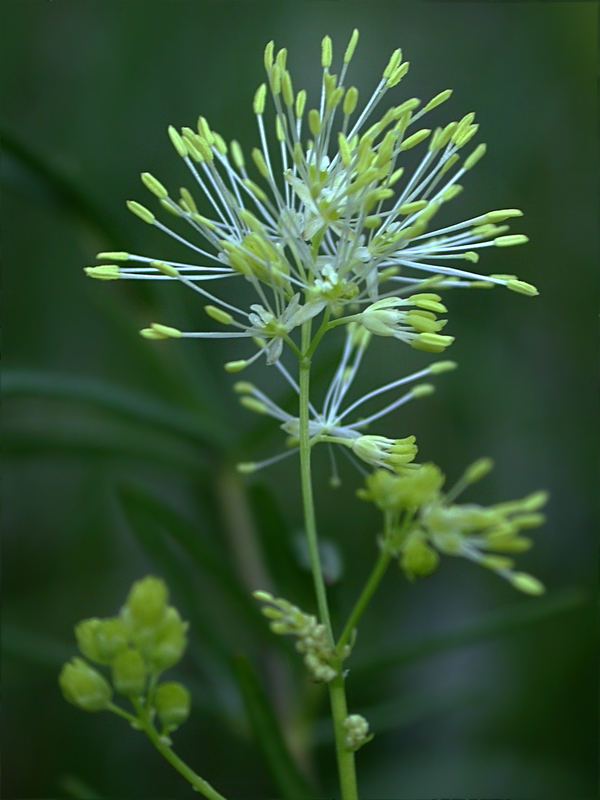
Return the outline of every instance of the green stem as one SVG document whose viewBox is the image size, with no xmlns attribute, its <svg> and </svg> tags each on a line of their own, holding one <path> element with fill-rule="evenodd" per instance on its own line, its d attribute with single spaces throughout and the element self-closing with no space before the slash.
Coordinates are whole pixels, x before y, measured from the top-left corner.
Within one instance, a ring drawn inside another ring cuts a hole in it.
<svg viewBox="0 0 600 800">
<path fill-rule="evenodd" d="M 148 710 L 139 704 L 134 703 L 139 716 L 139 724 L 156 749 L 175 770 L 198 792 L 208 800 L 226 800 L 226 798 L 217 791 L 206 781 L 198 775 L 180 758 L 174 753 L 166 739 L 159 734 L 151 720 Z"/>
<path fill-rule="evenodd" d="M 345 627 L 337 643 L 336 648 L 337 652 L 341 654 L 345 645 L 347 644 L 357 623 L 367 606 L 376 590 L 388 567 L 392 556 L 386 549 L 381 549 L 378 559 L 349 617 Z"/>
<path fill-rule="evenodd" d="M 299 438 L 301 481 L 307 545 L 316 593 L 320 619 L 326 627 L 332 648 L 334 643 L 322 567 L 319 554 L 311 475 L 311 449 L 309 425 L 310 368 L 311 340 L 311 321 L 302 324 L 302 351 L 304 355 L 299 364 Z M 345 735 L 344 722 L 347 716 L 347 706 L 341 661 L 338 665 L 339 671 L 335 678 L 328 683 L 332 713 L 340 784 L 342 800 L 358 800 L 358 795 L 354 753 L 345 747 Z"/>
</svg>

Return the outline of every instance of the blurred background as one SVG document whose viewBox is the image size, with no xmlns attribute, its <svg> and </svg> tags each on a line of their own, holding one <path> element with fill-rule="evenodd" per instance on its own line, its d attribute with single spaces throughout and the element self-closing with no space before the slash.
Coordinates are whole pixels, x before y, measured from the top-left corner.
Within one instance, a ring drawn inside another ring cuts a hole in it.
<svg viewBox="0 0 600 800">
<path fill-rule="evenodd" d="M 541 290 L 534 299 L 499 290 L 447 294 L 458 371 L 438 377 L 436 394 L 396 412 L 377 432 L 417 436 L 421 460 L 436 460 L 452 482 L 476 457 L 492 455 L 497 469 L 467 497 L 487 504 L 546 488 L 551 492 L 547 525 L 534 533 L 536 547 L 518 560 L 549 587 L 543 598 L 525 598 L 488 571 L 447 558 L 434 576 L 411 585 L 394 566 L 362 623 L 348 682 L 350 709 L 367 716 L 377 737 L 357 755 L 363 798 L 499 797 L 561 800 L 596 797 L 596 641 L 595 620 L 597 476 L 596 320 L 597 238 L 597 3 L 258 2 L 31 0 L 3 3 L 3 144 L 5 260 L 4 499 L 4 798 L 188 798 L 192 792 L 141 736 L 111 714 L 87 715 L 64 702 L 55 683 L 59 667 L 75 652 L 73 625 L 84 617 L 116 614 L 132 581 L 150 572 L 164 577 L 193 632 L 189 655 L 173 674 L 193 689 L 194 714 L 174 738 L 177 751 L 231 799 L 333 797 L 337 791 L 326 693 L 305 680 L 290 643 L 272 637 L 247 595 L 254 588 L 268 588 L 313 611 L 314 603 L 302 548 L 297 461 L 241 480 L 232 469 L 236 461 L 268 457 L 282 446 L 278 426 L 239 408 L 222 362 L 244 356 L 238 343 L 145 342 L 137 331 L 152 321 L 199 329 L 210 323 L 195 297 L 173 283 L 91 282 L 82 272 L 100 250 L 122 250 L 177 260 L 185 251 L 125 211 L 126 199 L 149 202 L 138 175 L 148 169 L 170 188 L 191 184 L 166 135 L 167 124 L 194 126 L 199 112 L 228 140 L 238 138 L 248 150 L 258 142 L 250 101 L 262 77 L 262 52 L 267 40 L 288 48 L 294 86 L 317 90 L 321 37 L 331 34 L 338 60 L 354 26 L 362 32 L 349 77 L 367 97 L 393 49 L 400 45 L 412 68 L 389 102 L 454 88 L 453 98 L 427 118 L 436 126 L 475 110 L 488 151 L 440 221 L 458 221 L 495 208 L 518 207 L 526 213 L 511 229 L 531 237 L 527 247 L 484 251 L 482 271 L 515 273 Z M 379 517 L 353 496 L 361 478 L 343 467 L 341 489 L 329 489 L 326 453 L 315 454 L 316 499 L 335 624 L 341 626 L 375 558 Z M 427 363 L 431 358 L 387 340 L 372 348 L 360 378 L 364 391 Z M 285 403 L 290 401 L 278 377 L 259 363 L 248 376 Z M 341 343 L 331 336 L 315 391 L 322 392 Z"/>
</svg>

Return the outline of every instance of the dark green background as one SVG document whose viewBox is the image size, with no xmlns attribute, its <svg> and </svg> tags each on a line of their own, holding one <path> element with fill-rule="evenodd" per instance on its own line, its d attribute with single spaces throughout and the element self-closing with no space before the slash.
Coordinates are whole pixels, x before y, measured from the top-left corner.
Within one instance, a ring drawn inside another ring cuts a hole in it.
<svg viewBox="0 0 600 800">
<path fill-rule="evenodd" d="M 395 567 L 362 624 L 348 684 L 351 709 L 368 715 L 377 736 L 358 756 L 363 798 L 502 797 L 548 800 L 596 797 L 595 521 L 597 424 L 596 379 L 597 175 L 597 5 L 593 3 L 213 2 L 120 0 L 10 0 L 3 2 L 3 66 L 5 301 L 4 618 L 4 797 L 192 797 L 188 787 L 120 719 L 77 711 L 62 700 L 55 682 L 61 661 L 74 652 L 72 626 L 84 616 L 115 614 L 131 582 L 152 570 L 171 581 L 175 600 L 194 626 L 193 646 L 178 674 L 194 688 L 193 720 L 175 736 L 176 746 L 191 764 L 231 798 L 281 797 L 285 789 L 257 746 L 230 659 L 244 652 L 285 723 L 303 682 L 289 648 L 269 649 L 270 637 L 243 598 L 269 578 L 277 591 L 310 607 L 310 583 L 293 548 L 301 523 L 295 460 L 243 483 L 231 477 L 232 462 L 270 455 L 281 445 L 281 433 L 237 406 L 221 363 L 246 353 L 237 345 L 143 341 L 136 331 L 153 320 L 192 328 L 208 324 L 199 303 L 179 286 L 91 282 L 81 272 L 99 249 L 122 249 L 176 259 L 180 250 L 125 211 L 125 199 L 147 201 L 138 174 L 147 169 L 176 189 L 185 174 L 165 135 L 167 124 L 192 125 L 200 112 L 228 139 L 256 144 L 250 98 L 262 77 L 262 49 L 269 38 L 288 48 L 295 88 L 317 86 L 320 38 L 331 33 L 338 57 L 355 25 L 362 33 L 350 76 L 366 96 L 394 48 L 401 45 L 412 67 L 390 101 L 456 89 L 450 101 L 430 116 L 434 125 L 476 110 L 489 153 L 464 182 L 466 191 L 443 212 L 452 221 L 497 208 L 520 206 L 526 214 L 512 229 L 531 237 L 527 247 L 485 252 L 482 270 L 517 273 L 540 288 L 538 299 L 499 290 L 448 294 L 452 354 L 461 369 L 437 379 L 438 393 L 399 412 L 380 427 L 387 435 L 417 434 L 422 460 L 435 459 L 453 481 L 468 462 L 492 454 L 497 469 L 469 498 L 490 503 L 546 487 L 551 493 L 547 524 L 520 563 L 548 585 L 546 598 L 525 598 L 483 569 L 446 559 L 436 576 L 410 586 Z M 376 552 L 377 515 L 353 497 L 359 478 L 348 470 L 341 490 L 328 489 L 326 458 L 316 456 L 316 494 L 321 530 L 343 573 L 331 592 L 335 623 L 341 624 Z M 429 357 L 388 341 L 375 343 L 361 376 L 366 389 L 428 362 Z M 310 690 L 318 723 L 312 772 L 321 798 L 336 793 L 325 698 Z M 260 364 L 249 377 L 282 397 L 279 381 Z M 215 561 L 200 569 L 190 555 L 196 541 L 209 547 Z M 324 379 L 339 342 L 324 348 Z M 172 543 L 174 529 L 187 532 L 187 548 Z M 234 564 L 221 582 L 215 564 Z M 166 523 L 152 503 L 177 516 Z"/>
</svg>

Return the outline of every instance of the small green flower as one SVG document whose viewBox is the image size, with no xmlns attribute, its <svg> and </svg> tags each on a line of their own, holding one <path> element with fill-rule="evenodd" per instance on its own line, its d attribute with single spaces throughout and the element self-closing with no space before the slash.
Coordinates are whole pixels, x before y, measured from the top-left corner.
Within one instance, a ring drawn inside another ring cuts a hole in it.
<svg viewBox="0 0 600 800">
<path fill-rule="evenodd" d="M 191 708 L 191 697 L 189 691 L 181 684 L 174 682 L 169 682 L 158 685 L 154 698 L 154 704 L 159 720 L 163 727 L 163 733 L 170 733 L 186 721 L 189 716 Z"/>
<path fill-rule="evenodd" d="M 97 671 L 80 658 L 74 657 L 71 662 L 64 664 L 59 675 L 59 684 L 64 697 L 69 702 L 81 709 L 90 712 L 95 712 L 108 709 L 112 696 L 112 690 L 106 679 Z"/>
<path fill-rule="evenodd" d="M 148 669 L 139 651 L 132 648 L 127 648 L 118 654 L 115 658 L 112 664 L 112 675 L 114 688 L 119 694 L 130 697 L 141 697 L 145 692 Z"/>
<path fill-rule="evenodd" d="M 128 642 L 127 629 L 122 619 L 118 618 L 111 618 L 105 619 L 91 618 L 82 621 L 75 626 L 75 634 L 79 648 L 83 655 L 91 661 L 98 664 L 110 664 L 118 653 L 127 647 Z"/>
</svg>

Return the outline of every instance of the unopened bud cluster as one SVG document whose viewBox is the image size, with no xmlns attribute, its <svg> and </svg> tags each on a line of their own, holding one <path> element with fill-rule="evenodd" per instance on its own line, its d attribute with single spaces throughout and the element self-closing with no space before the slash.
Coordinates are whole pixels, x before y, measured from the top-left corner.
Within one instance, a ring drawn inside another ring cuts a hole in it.
<svg viewBox="0 0 600 800">
<path fill-rule="evenodd" d="M 346 732 L 345 741 L 345 746 L 347 750 L 356 751 L 373 738 L 374 734 L 369 732 L 369 723 L 362 715 L 356 714 L 350 714 L 344 721 L 343 725 Z"/>
<path fill-rule="evenodd" d="M 252 595 L 263 604 L 262 611 L 265 617 L 271 620 L 270 627 L 273 632 L 280 635 L 292 635 L 297 638 L 296 649 L 304 656 L 303 660 L 309 672 L 314 680 L 320 682 L 329 682 L 339 674 L 339 661 L 347 657 L 350 652 L 350 646 L 346 647 L 341 655 L 341 659 L 336 655 L 328 636 L 326 626 L 318 621 L 314 615 L 307 614 L 283 598 L 274 598 L 269 592 L 257 591 Z"/>
<path fill-rule="evenodd" d="M 523 572 L 515 572 L 512 555 L 526 551 L 532 546 L 532 539 L 521 534 L 522 530 L 537 527 L 545 521 L 539 510 L 547 500 L 546 492 L 537 492 L 519 500 L 500 503 L 488 507 L 472 504 L 456 504 L 452 501 L 470 485 L 488 473 L 492 467 L 490 459 L 480 459 L 468 468 L 455 486 L 446 493 L 441 491 L 445 478 L 436 464 L 428 463 L 408 473 L 398 476 L 384 470 L 378 470 L 366 477 L 365 488 L 358 491 L 358 497 L 372 502 L 395 521 L 383 544 L 398 560 L 408 579 L 427 576 L 439 566 L 440 554 L 464 557 L 492 570 L 507 580 L 517 589 L 527 594 L 537 595 L 545 591 L 543 586 L 535 577 Z"/>
<path fill-rule="evenodd" d="M 164 582 L 156 577 L 149 576 L 134 583 L 118 617 L 85 619 L 76 625 L 75 634 L 80 652 L 87 660 L 77 657 L 63 666 L 59 678 L 60 687 L 66 699 L 74 705 L 86 711 L 108 710 L 114 707 L 112 702 L 113 692 L 142 704 L 150 703 L 162 726 L 163 735 L 169 733 L 186 720 L 190 710 L 190 694 L 182 685 L 175 683 L 164 683 L 150 689 L 160 674 L 180 661 L 186 649 L 188 623 L 183 621 L 176 609 L 168 604 L 168 591 Z M 110 681 L 87 662 L 109 668 Z"/>
</svg>

